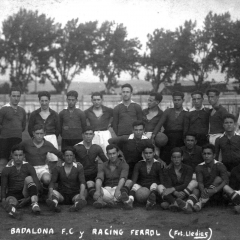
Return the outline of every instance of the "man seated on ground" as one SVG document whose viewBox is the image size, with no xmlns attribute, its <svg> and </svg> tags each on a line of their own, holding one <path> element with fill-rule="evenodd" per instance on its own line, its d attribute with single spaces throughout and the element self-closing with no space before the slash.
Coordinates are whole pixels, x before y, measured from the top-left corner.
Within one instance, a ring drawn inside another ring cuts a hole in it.
<svg viewBox="0 0 240 240">
<path fill-rule="evenodd" d="M 128 175 L 129 166 L 124 159 L 119 158 L 119 150 L 117 146 L 113 144 L 111 144 L 106 147 L 108 159 L 108 161 L 103 163 L 99 168 L 98 173 L 96 180 L 96 191 L 93 197 L 95 201 L 92 205 L 96 208 L 102 208 L 108 206 L 114 206 L 117 202 L 121 201 L 120 199 L 121 193 L 121 189 L 124 185 Z"/>
<path fill-rule="evenodd" d="M 38 124 L 33 127 L 33 133 L 32 131 L 33 138 L 31 139 L 25 140 L 20 143 L 20 145 L 24 147 L 26 154 L 25 152 L 26 161 L 35 168 L 37 175 L 38 179 L 42 182 L 43 186 L 44 193 L 48 193 L 48 186 L 50 182 L 51 178 L 51 176 L 48 165 L 47 159 L 47 155 L 48 153 L 52 153 L 62 159 L 62 154 L 59 150 L 55 148 L 53 144 L 48 141 L 44 139 L 45 133 L 44 125 Z"/>
<path fill-rule="evenodd" d="M 164 209 L 168 209 L 168 208 L 172 211 L 177 211 L 179 210 L 179 206 L 176 200 L 179 199 L 183 199 L 189 196 L 197 186 L 197 184 L 196 180 L 192 180 L 193 170 L 191 167 L 182 163 L 183 157 L 183 151 L 179 148 L 177 147 L 172 149 L 171 154 L 171 158 L 172 164 L 168 170 L 167 171 L 167 176 L 168 177 L 164 178 L 164 183 L 159 185 L 158 187 L 158 191 L 162 197 L 163 201 L 160 206 Z"/>
<path fill-rule="evenodd" d="M 115 144 L 119 147 L 123 154 L 125 159 L 129 166 L 129 177 L 131 180 L 133 172 L 133 171 L 135 164 L 141 160 L 142 160 L 142 153 L 145 146 L 152 143 L 153 142 L 144 135 L 144 131 L 145 125 L 143 121 L 136 121 L 132 123 L 133 133 L 128 137 L 115 138 L 109 139 L 109 143 L 111 144 Z M 162 165 L 163 161 L 162 160 L 158 159 Z"/>
<path fill-rule="evenodd" d="M 121 190 L 121 199 L 124 203 L 126 209 L 133 209 L 133 204 L 135 197 L 138 202 L 138 198 L 135 196 L 137 191 L 142 188 L 147 188 L 150 190 L 146 205 L 146 210 L 151 210 L 156 203 L 157 195 L 157 186 L 163 182 L 163 171 L 159 162 L 154 157 L 155 148 L 153 144 L 149 143 L 145 147 L 143 151 L 144 159 L 140 161 L 135 165 L 133 173 L 132 180 L 127 180 L 124 187 Z"/>
<path fill-rule="evenodd" d="M 200 211 L 202 207 L 206 204 L 213 195 L 221 191 L 225 185 L 229 183 L 228 174 L 226 168 L 223 163 L 219 162 L 215 160 L 215 149 L 214 145 L 210 144 L 208 144 L 202 147 L 202 149 L 204 163 L 199 164 L 196 168 L 196 174 L 198 183 L 198 187 L 200 192 L 200 197 L 198 201 L 194 206 L 193 204 L 193 209 L 196 211 Z"/>
<path fill-rule="evenodd" d="M 226 167 L 229 172 L 231 172 L 233 168 L 239 165 L 240 163 L 240 136 L 235 132 L 236 130 L 236 120 L 235 116 L 231 114 L 228 114 L 224 116 L 223 121 L 223 127 L 225 131 L 220 137 L 216 139 L 215 147 L 216 149 L 216 159 L 222 162 Z"/>
<path fill-rule="evenodd" d="M 76 151 L 76 161 L 81 163 L 83 166 L 86 183 L 88 190 L 89 195 L 92 197 L 95 191 L 95 180 L 97 176 L 98 170 L 99 165 L 108 160 L 102 149 L 99 145 L 91 143 L 94 137 L 94 131 L 92 127 L 88 126 L 84 131 L 83 129 L 82 139 L 83 137 L 83 142 L 81 142 L 75 145 L 74 148 Z"/>
<path fill-rule="evenodd" d="M 70 207 L 69 211 L 73 212 L 78 211 L 84 207 L 87 203 L 85 199 L 85 180 L 83 166 L 75 162 L 75 149 L 72 147 L 67 147 L 62 151 L 63 153 L 64 163 L 62 163 L 62 166 L 57 166 L 53 171 L 51 182 L 49 186 L 49 197 L 46 201 L 47 205 L 49 206 L 51 210 L 56 212 L 60 212 L 62 210 L 58 207 L 58 203 L 62 203 L 68 205 L 73 203 L 73 206 Z M 57 182 L 58 186 L 56 190 L 54 190 L 54 187 Z"/>
<path fill-rule="evenodd" d="M 21 217 L 21 213 L 15 209 L 18 207 L 23 207 L 27 202 L 31 201 L 32 205 L 32 209 L 33 213 L 40 213 L 40 209 L 38 203 L 38 199 L 37 195 L 40 188 L 40 183 L 37 177 L 35 169 L 28 163 L 24 161 L 25 155 L 25 151 L 23 147 L 18 144 L 13 146 L 11 152 L 12 157 L 13 161 L 3 169 L 1 178 L 2 180 L 1 197 L 2 195 L 2 204 L 4 208 L 9 214 L 15 218 L 20 219 Z"/>
<path fill-rule="evenodd" d="M 197 165 L 203 162 L 202 152 L 202 148 L 201 147 L 197 145 L 196 134 L 191 132 L 187 132 L 185 136 L 184 141 L 185 146 L 181 147 L 181 148 L 183 152 L 183 163 L 192 167 L 192 168 L 195 173 L 195 169 Z M 196 176 L 194 176 L 194 179 L 196 179 Z"/>
</svg>

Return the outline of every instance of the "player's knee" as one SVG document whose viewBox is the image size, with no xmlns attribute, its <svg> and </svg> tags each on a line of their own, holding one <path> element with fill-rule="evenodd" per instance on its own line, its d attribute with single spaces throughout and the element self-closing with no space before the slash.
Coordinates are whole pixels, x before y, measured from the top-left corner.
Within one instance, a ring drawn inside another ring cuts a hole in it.
<svg viewBox="0 0 240 240">
<path fill-rule="evenodd" d="M 93 181 L 88 181 L 86 182 L 87 188 L 90 188 L 95 186 L 95 182 Z"/>
<path fill-rule="evenodd" d="M 28 184 L 31 182 L 33 182 L 33 178 L 30 176 L 29 176 L 25 178 L 25 183 Z"/>
<path fill-rule="evenodd" d="M 159 186 L 158 184 L 157 190 L 160 195 L 162 194 L 165 188 L 161 183 Z"/>
<path fill-rule="evenodd" d="M 192 191 L 194 191 L 192 190 L 198 186 L 198 182 L 195 180 L 191 180 L 188 186 L 186 187 L 189 189 Z"/>
<path fill-rule="evenodd" d="M 129 188 L 131 188 L 133 184 L 132 180 L 128 179 L 125 183 L 125 187 L 126 186 Z"/>
<path fill-rule="evenodd" d="M 192 194 L 193 194 L 197 197 L 201 196 L 200 195 L 200 193 L 199 189 L 195 188 L 194 190 L 193 188 Z"/>
</svg>

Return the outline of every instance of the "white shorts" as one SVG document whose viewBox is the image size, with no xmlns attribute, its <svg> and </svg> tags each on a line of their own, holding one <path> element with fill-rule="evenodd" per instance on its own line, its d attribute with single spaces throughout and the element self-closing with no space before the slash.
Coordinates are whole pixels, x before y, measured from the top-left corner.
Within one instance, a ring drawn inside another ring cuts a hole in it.
<svg viewBox="0 0 240 240">
<path fill-rule="evenodd" d="M 98 145 L 102 147 L 100 148 L 102 148 L 105 155 L 106 155 L 106 149 L 107 145 L 109 145 L 108 141 L 111 137 L 112 138 L 111 134 L 109 130 L 104 130 L 106 131 L 95 131 L 94 134 L 95 134 L 93 139 L 92 142 L 93 144 L 97 144 Z"/>
<path fill-rule="evenodd" d="M 48 165 L 43 165 L 39 166 L 34 166 L 38 179 L 41 180 L 42 177 L 44 173 L 49 173 L 50 174 L 49 170 Z"/>
<path fill-rule="evenodd" d="M 102 187 L 103 195 L 103 199 L 105 202 L 112 201 L 117 201 L 117 200 L 114 196 L 116 188 L 117 188 L 116 186 L 112 188 L 107 186 L 108 187 Z"/>
<path fill-rule="evenodd" d="M 58 148 L 58 144 L 57 139 L 55 134 L 51 134 L 53 135 L 48 135 L 44 136 L 45 140 L 46 140 L 52 143 L 57 150 Z M 50 161 L 58 161 L 58 157 L 54 154 L 52 153 L 48 153 L 47 156 L 47 160 Z"/>
<path fill-rule="evenodd" d="M 209 143 L 215 145 L 215 142 L 217 138 L 223 135 L 223 133 L 218 133 L 220 134 L 209 134 Z"/>
</svg>

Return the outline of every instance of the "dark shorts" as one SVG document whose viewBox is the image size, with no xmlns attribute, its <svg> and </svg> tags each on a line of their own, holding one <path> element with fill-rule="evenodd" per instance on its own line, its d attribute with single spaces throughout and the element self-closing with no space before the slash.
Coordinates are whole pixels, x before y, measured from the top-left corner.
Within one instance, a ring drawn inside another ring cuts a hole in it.
<svg viewBox="0 0 240 240">
<path fill-rule="evenodd" d="M 77 195 L 79 194 L 79 192 L 75 192 L 70 194 L 65 194 L 67 193 L 58 192 L 63 196 L 64 200 L 65 201 L 61 202 L 61 204 L 68 205 L 72 205 L 73 203 L 72 199 Z"/>
<path fill-rule="evenodd" d="M 20 200 L 24 198 L 24 196 L 22 192 L 23 191 L 18 191 L 20 192 L 13 192 L 15 193 L 11 192 L 8 192 L 6 196 L 9 197 L 9 196 L 14 197 L 18 200 Z"/>
<path fill-rule="evenodd" d="M 8 160 L 10 157 L 11 152 L 11 148 L 15 145 L 20 143 L 23 140 L 20 138 L 0 138 L 0 158 L 4 158 Z"/>
<path fill-rule="evenodd" d="M 85 181 L 88 182 L 86 181 L 91 181 L 95 182 L 95 180 L 97 176 L 97 172 L 89 175 L 85 175 Z"/>
<path fill-rule="evenodd" d="M 83 141 L 82 138 L 80 139 L 62 139 L 61 146 L 62 150 L 63 149 L 69 146 L 73 146 L 77 144 L 78 144 L 78 143 Z"/>
</svg>

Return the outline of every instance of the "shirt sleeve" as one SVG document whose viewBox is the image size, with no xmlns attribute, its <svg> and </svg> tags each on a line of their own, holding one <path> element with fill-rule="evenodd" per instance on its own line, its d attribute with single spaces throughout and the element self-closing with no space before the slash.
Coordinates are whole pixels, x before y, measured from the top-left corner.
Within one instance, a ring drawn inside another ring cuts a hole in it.
<svg viewBox="0 0 240 240">
<path fill-rule="evenodd" d="M 153 132 L 154 135 L 156 135 L 161 129 L 164 123 L 166 122 L 169 110 L 167 108 L 163 113 L 161 118 L 160 119 Z"/>
<path fill-rule="evenodd" d="M 203 179 L 202 168 L 199 164 L 195 169 L 197 181 L 199 183 L 204 184 Z"/>
<path fill-rule="evenodd" d="M 101 147 L 100 146 L 98 152 L 99 150 L 98 155 L 98 157 L 104 162 L 108 161 L 108 160 Z"/>
<path fill-rule="evenodd" d="M 31 132 L 33 132 L 33 128 L 35 123 L 35 112 L 32 112 L 30 115 L 28 125 L 28 132 L 31 138 L 33 137 L 33 133 Z"/>
<path fill-rule="evenodd" d="M 62 137 L 63 120 L 63 112 L 62 110 L 59 114 L 59 133 Z"/>
<path fill-rule="evenodd" d="M 185 115 L 184 120 L 184 124 L 183 135 L 184 137 L 187 132 L 188 132 L 190 123 L 190 112 L 187 112 Z"/>
<path fill-rule="evenodd" d="M 82 132 L 86 129 L 87 125 L 86 115 L 85 112 L 81 112 L 80 116 L 81 122 Z"/>
<path fill-rule="evenodd" d="M 22 132 L 25 130 L 26 126 L 26 113 L 24 109 L 23 110 L 23 115 L 22 128 Z"/>
<path fill-rule="evenodd" d="M 122 163 L 122 168 L 121 173 L 119 179 L 125 178 L 123 179 L 127 180 L 128 176 L 129 168 L 129 166 L 124 160 L 124 163 Z"/>
<path fill-rule="evenodd" d="M 137 182 L 139 174 L 140 163 L 136 163 L 138 164 L 135 164 L 132 176 L 133 185 L 134 184 Z"/>
<path fill-rule="evenodd" d="M 216 140 L 215 145 L 216 159 L 217 161 L 219 159 L 220 149 L 220 138 L 219 136 Z"/>
<path fill-rule="evenodd" d="M 119 116 L 119 105 L 117 106 L 113 109 L 113 121 L 112 123 L 113 129 L 116 135 L 118 135 L 118 130 Z"/>
<path fill-rule="evenodd" d="M 85 179 L 83 166 L 77 166 L 79 172 L 78 176 L 80 184 L 86 184 Z"/>
<path fill-rule="evenodd" d="M 229 179 L 226 167 L 222 163 L 218 162 L 217 164 L 219 172 L 220 172 L 220 177 L 221 177 L 224 182 L 225 180 L 226 185 L 227 184 L 229 183 Z"/>
<path fill-rule="evenodd" d="M 138 104 L 136 104 L 137 116 L 137 120 L 142 120 L 143 118 L 143 113 L 140 105 Z"/>
<path fill-rule="evenodd" d="M 57 139 L 60 133 L 60 124 L 59 117 L 58 113 L 55 112 L 55 120 L 56 128 L 55 132 Z"/>
<path fill-rule="evenodd" d="M 6 193 L 8 186 L 8 168 L 5 167 L 2 172 L 1 175 L 1 196 L 2 200 L 4 198 L 6 198 Z"/>
<path fill-rule="evenodd" d="M 96 180 L 99 179 L 103 182 L 104 182 L 104 164 L 100 164 L 98 167 L 98 173 L 96 179 Z"/>
<path fill-rule="evenodd" d="M 59 157 L 57 158 L 61 158 L 59 159 L 64 160 L 63 157 L 63 156 L 62 152 L 57 149 L 50 143 L 49 146 L 49 151 L 48 152 L 55 154 L 57 156 Z"/>
<path fill-rule="evenodd" d="M 52 172 L 51 181 L 49 185 L 49 188 L 54 188 L 55 183 L 59 182 L 58 181 L 58 175 L 59 175 L 58 171 L 58 167 L 55 167 Z"/>
</svg>

